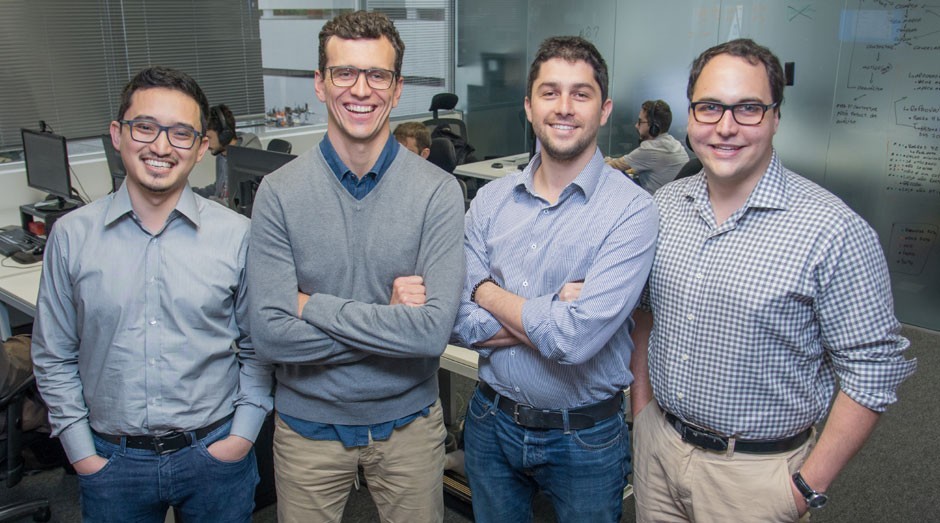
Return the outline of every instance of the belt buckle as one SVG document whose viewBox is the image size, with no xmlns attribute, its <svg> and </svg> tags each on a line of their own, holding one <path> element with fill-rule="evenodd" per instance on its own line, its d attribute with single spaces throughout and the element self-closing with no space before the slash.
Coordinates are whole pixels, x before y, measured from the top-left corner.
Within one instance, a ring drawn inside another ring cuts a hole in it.
<svg viewBox="0 0 940 523">
<path fill-rule="evenodd" d="M 518 425 L 525 426 L 525 424 L 520 421 L 519 417 L 520 411 L 520 407 L 528 409 L 532 409 L 533 407 L 529 405 L 518 403 L 516 403 L 513 408 L 513 421 Z"/>
<path fill-rule="evenodd" d="M 182 432 L 177 432 L 164 436 L 157 436 L 153 437 L 153 444 L 155 452 L 160 455 L 170 454 L 178 450 L 187 444 L 186 439 L 186 434 Z M 184 445 L 177 445 L 179 439 L 184 441 Z"/>
<path fill-rule="evenodd" d="M 682 436 L 684 441 L 706 449 L 723 452 L 728 450 L 728 442 L 719 436 L 697 430 L 685 424 Z"/>
</svg>

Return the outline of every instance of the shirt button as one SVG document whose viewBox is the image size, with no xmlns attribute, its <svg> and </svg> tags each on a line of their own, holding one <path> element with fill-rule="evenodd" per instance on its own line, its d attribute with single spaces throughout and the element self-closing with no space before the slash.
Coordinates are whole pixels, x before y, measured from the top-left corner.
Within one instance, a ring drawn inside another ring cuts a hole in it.
<svg viewBox="0 0 940 523">
<path fill-rule="evenodd" d="M 531 249 L 535 250 L 537 247 L 537 245 L 533 243 L 532 245 L 531 243 Z"/>
<path fill-rule="evenodd" d="M 528 282 L 527 281 L 523 281 L 522 285 L 524 286 L 522 287 L 526 287 L 528 286 Z"/>
<path fill-rule="evenodd" d="M 156 325 L 157 323 L 158 322 L 154 319 L 152 320 L 150 320 L 149 324 L 152 325 Z"/>
<path fill-rule="evenodd" d="M 516 392 L 520 392 L 520 388 L 517 386 L 518 387 L 514 387 L 514 391 Z"/>
<path fill-rule="evenodd" d="M 681 360 L 684 361 L 688 361 L 689 359 L 689 358 L 688 354 L 682 354 L 681 356 Z"/>
<path fill-rule="evenodd" d="M 549 215 L 549 210 L 546 209 L 542 211 L 542 213 L 547 215 L 548 213 Z"/>
<path fill-rule="evenodd" d="M 695 278 L 700 280 L 704 278 L 704 275 L 701 273 L 697 273 L 695 276 Z"/>
<path fill-rule="evenodd" d="M 155 358 L 151 358 L 149 361 L 149 364 L 152 366 L 156 365 L 155 364 Z"/>
<path fill-rule="evenodd" d="M 687 320 L 692 321 L 694 321 L 695 317 L 693 314 L 688 314 L 687 316 Z"/>
<path fill-rule="evenodd" d="M 684 399 L 684 394 L 682 392 L 678 392 L 680 393 L 677 393 L 677 399 L 681 400 Z"/>
<path fill-rule="evenodd" d="M 515 353 L 515 349 L 511 349 L 511 353 L 510 351 L 511 355 L 513 355 L 514 357 Z"/>
</svg>

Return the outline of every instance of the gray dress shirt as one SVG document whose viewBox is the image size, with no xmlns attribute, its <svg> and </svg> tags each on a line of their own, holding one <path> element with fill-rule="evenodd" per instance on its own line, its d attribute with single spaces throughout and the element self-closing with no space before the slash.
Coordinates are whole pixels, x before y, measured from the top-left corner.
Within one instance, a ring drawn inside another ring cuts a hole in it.
<svg viewBox="0 0 940 523">
<path fill-rule="evenodd" d="M 272 406 L 272 369 L 257 360 L 247 331 L 245 270 L 249 220 L 217 204 L 196 196 L 187 186 L 163 228 L 152 235 L 145 230 L 132 209 L 126 185 L 117 192 L 72 212 L 56 222 L 47 245 L 34 327 L 33 356 L 38 385 L 49 408 L 54 437 L 59 436 L 72 462 L 95 454 L 92 432 L 126 435 L 158 435 L 173 431 L 199 429 L 235 412 L 231 433 L 253 441 Z"/>
</svg>

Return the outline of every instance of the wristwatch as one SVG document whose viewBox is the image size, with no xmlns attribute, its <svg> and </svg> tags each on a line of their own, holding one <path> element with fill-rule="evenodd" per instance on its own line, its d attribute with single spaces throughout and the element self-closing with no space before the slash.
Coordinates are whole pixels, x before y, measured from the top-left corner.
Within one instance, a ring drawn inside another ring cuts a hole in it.
<svg viewBox="0 0 940 523">
<path fill-rule="evenodd" d="M 822 509 L 828 502 L 828 495 L 824 493 L 818 492 L 808 485 L 799 471 L 792 475 L 792 479 L 797 489 L 804 498 L 807 504 L 810 509 Z"/>
</svg>

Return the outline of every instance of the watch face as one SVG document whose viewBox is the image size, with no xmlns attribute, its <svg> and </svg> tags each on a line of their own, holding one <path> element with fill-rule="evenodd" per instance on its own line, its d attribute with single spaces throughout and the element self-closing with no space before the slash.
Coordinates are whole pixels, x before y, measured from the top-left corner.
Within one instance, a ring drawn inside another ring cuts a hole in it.
<svg viewBox="0 0 940 523">
<path fill-rule="evenodd" d="M 816 493 L 807 500 L 807 504 L 809 508 L 817 509 L 825 506 L 828 501 L 828 497 L 824 494 L 820 494 Z"/>
</svg>

